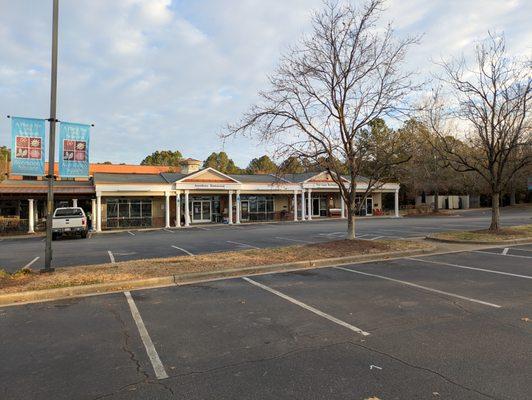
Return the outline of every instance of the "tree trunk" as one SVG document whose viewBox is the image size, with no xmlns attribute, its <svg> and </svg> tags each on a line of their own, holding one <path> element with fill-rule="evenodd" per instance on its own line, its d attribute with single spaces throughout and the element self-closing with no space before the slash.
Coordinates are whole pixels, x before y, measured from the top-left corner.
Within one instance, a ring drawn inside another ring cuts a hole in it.
<svg viewBox="0 0 532 400">
<path fill-rule="evenodd" d="M 495 232 L 499 231 L 500 225 L 499 226 L 500 216 L 500 209 L 499 205 L 500 199 L 500 193 L 492 193 L 492 213 L 491 224 L 489 230 L 491 232 Z"/>
<path fill-rule="evenodd" d="M 348 212 L 348 221 L 347 234 L 346 239 L 349 240 L 353 240 L 356 238 L 355 233 L 355 213 L 353 208 L 349 207 Z"/>
<path fill-rule="evenodd" d="M 348 223 L 346 239 L 349 240 L 353 240 L 356 238 L 355 231 L 355 217 L 356 213 L 355 196 L 354 191 L 352 191 L 349 196 L 348 207 L 348 217 L 347 215 Z"/>
<path fill-rule="evenodd" d="M 434 194 L 434 212 L 437 213 L 439 212 L 439 194 L 440 193 L 436 192 Z"/>
</svg>

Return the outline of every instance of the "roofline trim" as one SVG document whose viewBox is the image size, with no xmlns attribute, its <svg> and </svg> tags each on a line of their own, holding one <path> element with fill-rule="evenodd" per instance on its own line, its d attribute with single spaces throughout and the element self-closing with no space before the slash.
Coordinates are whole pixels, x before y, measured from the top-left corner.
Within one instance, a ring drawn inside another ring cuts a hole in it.
<svg viewBox="0 0 532 400">
<path fill-rule="evenodd" d="M 208 167 L 204 169 L 201 169 L 191 174 L 187 175 L 180 179 L 174 182 L 175 183 L 188 183 L 183 181 L 187 179 L 205 173 L 208 171 L 210 171 L 220 175 L 231 181 L 235 183 L 241 184 L 242 182 L 239 181 L 215 169 L 211 167 Z"/>
</svg>

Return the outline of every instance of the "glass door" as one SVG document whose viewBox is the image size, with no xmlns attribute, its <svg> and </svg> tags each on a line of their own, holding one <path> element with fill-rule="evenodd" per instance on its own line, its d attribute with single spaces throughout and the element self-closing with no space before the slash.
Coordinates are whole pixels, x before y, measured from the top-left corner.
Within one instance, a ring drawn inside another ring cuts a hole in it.
<svg viewBox="0 0 532 400">
<path fill-rule="evenodd" d="M 198 201 L 192 201 L 192 222 L 211 222 L 211 201 L 200 200 Z"/>
<path fill-rule="evenodd" d="M 244 221 L 249 221 L 249 201 L 245 200 L 247 201 L 241 201 L 241 220 Z"/>
<path fill-rule="evenodd" d="M 211 222 L 211 201 L 202 201 L 202 221 L 205 222 Z"/>
<path fill-rule="evenodd" d="M 312 201 L 312 216 L 320 216 L 320 198 L 313 198 Z"/>
<path fill-rule="evenodd" d="M 373 199 L 370 197 L 369 196 L 366 200 L 366 215 L 373 215 Z"/>
</svg>

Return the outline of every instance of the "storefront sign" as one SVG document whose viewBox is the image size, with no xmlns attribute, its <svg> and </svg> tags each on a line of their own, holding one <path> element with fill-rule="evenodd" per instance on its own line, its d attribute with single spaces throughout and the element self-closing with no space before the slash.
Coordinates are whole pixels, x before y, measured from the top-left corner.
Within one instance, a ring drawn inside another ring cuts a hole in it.
<svg viewBox="0 0 532 400">
<path fill-rule="evenodd" d="M 45 120 L 28 118 L 12 117 L 12 146 L 11 150 L 12 168 L 11 173 L 18 175 L 37 176 L 44 176 L 45 152 Z"/>
<path fill-rule="evenodd" d="M 89 139 L 90 127 L 89 125 L 61 122 L 60 126 L 59 147 L 59 175 L 63 177 L 85 177 L 89 176 Z"/>
</svg>

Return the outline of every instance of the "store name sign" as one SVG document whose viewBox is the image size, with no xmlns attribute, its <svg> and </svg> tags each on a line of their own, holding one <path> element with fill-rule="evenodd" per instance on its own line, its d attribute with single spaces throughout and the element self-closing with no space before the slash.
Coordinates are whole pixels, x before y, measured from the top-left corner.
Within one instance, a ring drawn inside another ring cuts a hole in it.
<svg viewBox="0 0 532 400">
<path fill-rule="evenodd" d="M 221 184 L 209 183 L 205 183 L 207 184 L 194 184 L 194 188 L 201 189 L 227 189 L 228 187 L 227 185 Z"/>
</svg>

